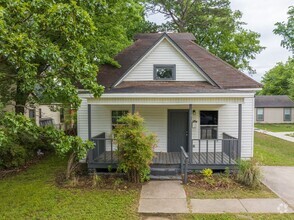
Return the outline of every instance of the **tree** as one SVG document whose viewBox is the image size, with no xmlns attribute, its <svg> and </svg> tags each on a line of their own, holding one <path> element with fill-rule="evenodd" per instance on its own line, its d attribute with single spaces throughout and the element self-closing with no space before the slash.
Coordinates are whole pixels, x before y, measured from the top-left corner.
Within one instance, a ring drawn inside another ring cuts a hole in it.
<svg viewBox="0 0 294 220">
<path fill-rule="evenodd" d="M 239 69 L 253 71 L 252 67 L 249 64 L 249 60 L 254 59 L 256 55 L 262 51 L 264 47 L 260 46 L 259 35 L 258 33 L 243 28 L 244 22 L 241 21 L 242 15 L 241 11 L 232 11 L 230 7 L 230 0 L 150 0 L 146 6 L 148 10 L 154 13 L 160 13 L 164 14 L 166 18 L 171 20 L 162 26 L 162 29 L 174 30 L 180 32 L 189 32 L 194 34 L 197 43 L 210 51 L 217 56 Z"/>
<path fill-rule="evenodd" d="M 266 95 L 287 95 L 293 98 L 294 100 L 294 59 L 289 59 L 285 64 L 281 62 L 279 63 L 265 74 L 261 82 L 265 85 L 264 86 L 262 90 L 259 94 Z"/>
<path fill-rule="evenodd" d="M 283 40 L 281 42 L 281 46 L 282 46 L 291 51 L 293 54 L 294 56 L 294 6 L 290 6 L 288 12 L 288 21 L 286 22 L 278 22 L 274 25 L 278 26 L 274 29 L 274 33 L 282 36 L 283 38 Z"/>
<path fill-rule="evenodd" d="M 118 148 L 117 152 L 119 159 L 119 164 L 118 169 L 123 171 L 123 172 L 127 173 L 129 181 L 137 183 L 145 181 L 150 171 L 149 165 L 152 161 L 153 155 L 153 149 L 157 142 L 155 134 L 147 134 L 146 128 L 145 128 L 143 123 L 144 121 L 142 117 L 137 113 L 133 115 L 129 114 L 119 119 L 119 123 L 114 130 L 115 139 L 119 147 Z"/>
<path fill-rule="evenodd" d="M 128 30 L 134 29 L 141 19 L 142 7 L 136 0 L 77 0 L 73 1 L 61 0 L 0 0 L 0 96 L 3 102 L 14 101 L 16 105 L 16 112 L 23 113 L 27 102 L 56 102 L 69 103 L 76 108 L 80 103 L 75 85 L 81 85 L 96 97 L 100 96 L 104 88 L 96 83 L 96 77 L 99 65 L 105 63 L 119 65 L 111 58 L 131 43 L 128 37 Z"/>
</svg>

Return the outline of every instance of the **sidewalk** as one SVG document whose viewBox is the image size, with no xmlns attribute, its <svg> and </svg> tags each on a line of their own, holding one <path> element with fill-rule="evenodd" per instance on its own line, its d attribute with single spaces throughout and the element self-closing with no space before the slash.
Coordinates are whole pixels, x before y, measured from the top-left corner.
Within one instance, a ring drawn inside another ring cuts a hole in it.
<svg viewBox="0 0 294 220">
<path fill-rule="evenodd" d="M 272 132 L 268 131 L 255 128 L 255 131 L 258 132 L 273 136 L 287 141 L 294 142 L 294 137 L 288 136 L 285 134 L 290 134 L 294 133 L 294 132 Z"/>
<path fill-rule="evenodd" d="M 142 188 L 138 212 L 141 213 L 190 213 L 294 213 L 294 211 L 285 203 L 280 198 L 258 199 L 192 199 L 188 202 L 183 186 L 180 181 L 151 181 L 142 187 Z"/>
</svg>

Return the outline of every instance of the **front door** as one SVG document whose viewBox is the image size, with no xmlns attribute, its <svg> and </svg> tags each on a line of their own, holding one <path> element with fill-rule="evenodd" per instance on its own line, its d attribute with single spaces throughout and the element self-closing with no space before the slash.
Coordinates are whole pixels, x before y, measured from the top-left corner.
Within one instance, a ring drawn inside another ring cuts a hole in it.
<svg viewBox="0 0 294 220">
<path fill-rule="evenodd" d="M 188 119 L 189 111 L 187 110 L 168 110 L 168 152 L 180 152 L 180 147 L 183 146 L 187 153 L 188 151 Z"/>
</svg>

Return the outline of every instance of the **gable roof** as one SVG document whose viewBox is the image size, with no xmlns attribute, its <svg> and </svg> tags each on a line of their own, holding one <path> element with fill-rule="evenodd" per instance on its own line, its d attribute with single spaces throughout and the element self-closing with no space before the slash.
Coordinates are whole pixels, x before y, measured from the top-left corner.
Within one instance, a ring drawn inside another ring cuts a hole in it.
<svg viewBox="0 0 294 220">
<path fill-rule="evenodd" d="M 276 108 L 293 107 L 294 109 L 294 103 L 288 96 L 284 95 L 273 95 L 271 96 L 256 96 L 255 99 L 255 107 L 258 108 L 271 108 L 269 107 Z"/>
<path fill-rule="evenodd" d="M 249 88 L 262 88 L 261 84 L 255 81 L 246 75 L 210 53 L 206 50 L 193 42 L 195 38 L 191 33 L 155 33 L 151 34 L 138 34 L 135 38 L 134 44 L 127 48 L 116 56 L 115 59 L 121 66 L 121 68 L 117 68 L 111 65 L 101 65 L 97 78 L 98 83 L 106 87 L 105 92 L 111 90 L 118 81 L 137 63 L 141 60 L 143 56 L 154 47 L 161 39 L 165 37 L 171 41 L 180 51 L 204 73 L 206 77 L 210 79 L 217 88 L 222 89 Z"/>
</svg>

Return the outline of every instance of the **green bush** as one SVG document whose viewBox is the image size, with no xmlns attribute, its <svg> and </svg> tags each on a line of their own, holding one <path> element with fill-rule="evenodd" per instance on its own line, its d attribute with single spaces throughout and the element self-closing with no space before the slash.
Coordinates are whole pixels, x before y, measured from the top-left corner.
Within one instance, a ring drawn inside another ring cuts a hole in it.
<svg viewBox="0 0 294 220">
<path fill-rule="evenodd" d="M 117 169 L 127 173 L 129 181 L 137 183 L 147 180 L 150 173 L 150 166 L 149 166 L 152 161 L 153 155 L 153 149 L 156 145 L 157 141 L 155 134 L 147 134 L 147 131 L 144 126 L 144 119 L 137 113 L 133 115 L 129 114 L 119 119 L 119 125 L 117 125 L 113 132 L 114 132 L 115 139 L 119 147 L 118 148 L 117 152 L 119 159 L 119 165 Z"/>
<path fill-rule="evenodd" d="M 260 169 L 256 162 L 252 159 L 250 160 L 240 160 L 238 163 L 238 168 L 237 180 L 241 183 L 252 188 L 256 188 L 260 186 L 260 182 L 261 174 Z"/>
<path fill-rule="evenodd" d="M 202 170 L 201 173 L 204 177 L 209 178 L 211 178 L 213 173 L 213 171 L 211 169 L 207 168 L 206 168 Z"/>
</svg>

